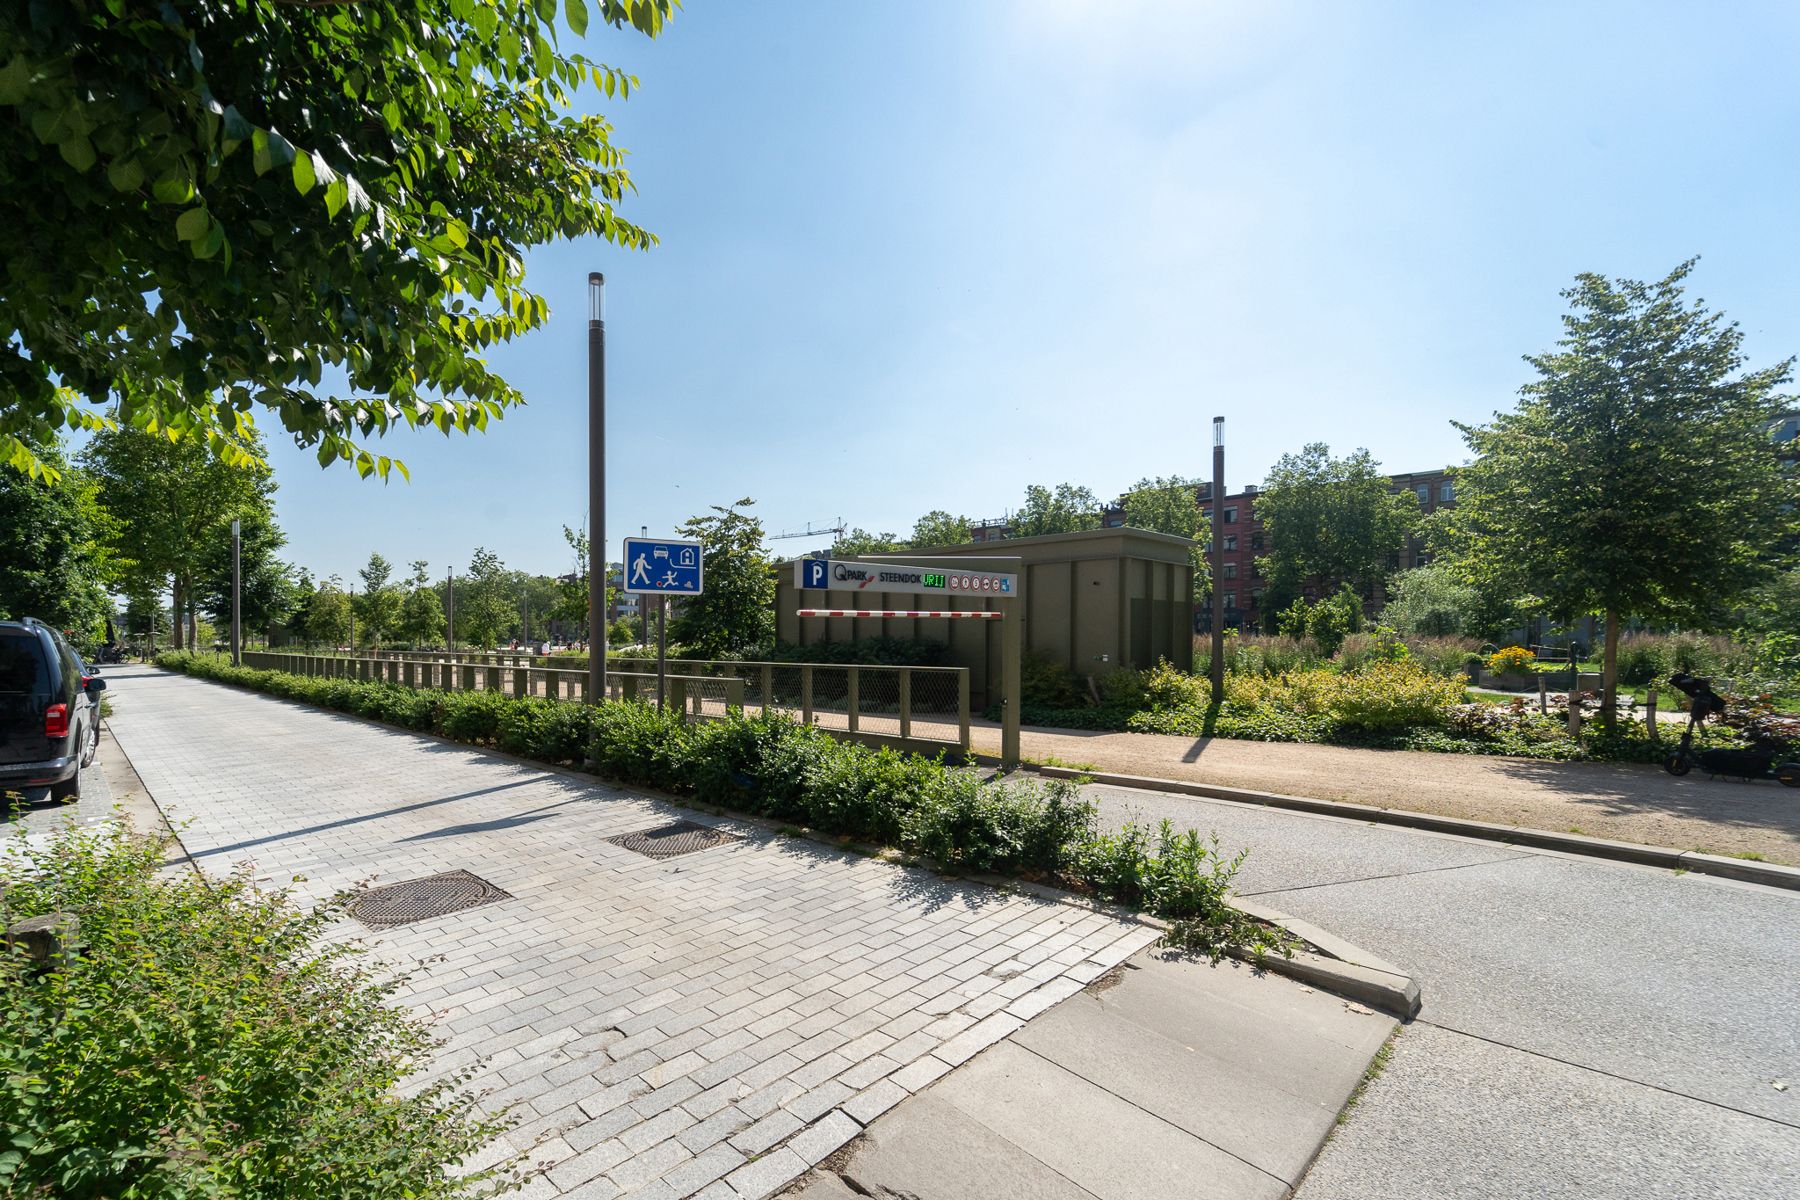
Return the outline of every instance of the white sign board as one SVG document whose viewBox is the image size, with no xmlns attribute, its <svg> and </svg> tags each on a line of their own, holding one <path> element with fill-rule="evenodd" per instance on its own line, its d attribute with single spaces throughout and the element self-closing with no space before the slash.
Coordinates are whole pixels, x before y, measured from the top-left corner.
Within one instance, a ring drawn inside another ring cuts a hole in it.
<svg viewBox="0 0 1800 1200">
<path fill-rule="evenodd" d="M 1010 598 L 1018 595 L 1018 575 L 1010 573 L 879 563 L 868 563 L 809 558 L 796 560 L 795 587 L 802 589 L 887 592 L 941 596 L 967 595 L 992 598 Z"/>
</svg>

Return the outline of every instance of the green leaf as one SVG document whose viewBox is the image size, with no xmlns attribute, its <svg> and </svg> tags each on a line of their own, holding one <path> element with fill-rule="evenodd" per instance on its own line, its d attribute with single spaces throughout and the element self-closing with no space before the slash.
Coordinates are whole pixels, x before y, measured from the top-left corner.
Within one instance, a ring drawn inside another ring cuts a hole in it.
<svg viewBox="0 0 1800 1200">
<path fill-rule="evenodd" d="M 107 171 L 108 179 L 114 189 L 120 192 L 127 192 L 135 190 L 143 183 L 145 176 L 144 168 L 134 159 L 119 159 L 110 164 Z"/>
<path fill-rule="evenodd" d="M 96 152 L 90 141 L 84 136 L 77 135 L 62 141 L 58 147 L 61 157 L 72 167 L 78 171 L 85 171 L 93 166 L 97 160 Z"/>
<path fill-rule="evenodd" d="M 304 196 L 315 186 L 316 180 L 312 155 L 303 153 L 296 156 L 292 169 L 292 175 L 295 186 L 299 194 Z"/>
<path fill-rule="evenodd" d="M 485 3 L 480 3 L 475 8 L 469 19 L 479 37 L 484 41 L 493 37 L 498 27 L 497 13 Z"/>
<path fill-rule="evenodd" d="M 571 30 L 578 36 L 584 36 L 588 25 L 588 14 L 584 0 L 564 0 L 565 13 Z"/>
<path fill-rule="evenodd" d="M 328 216 L 335 217 L 344 206 L 348 197 L 348 187 L 342 178 L 332 179 L 326 188 L 325 201 Z"/>
<path fill-rule="evenodd" d="M 253 151 L 253 168 L 258 176 L 265 174 L 274 166 L 268 143 L 268 136 L 263 130 L 254 130 L 251 136 Z"/>
<path fill-rule="evenodd" d="M 204 236 L 212 223 L 209 215 L 204 208 L 193 208 L 182 213 L 176 222 L 176 231 L 179 239 L 183 241 L 193 241 Z"/>
<path fill-rule="evenodd" d="M 192 180 L 182 173 L 170 173 L 159 177 L 153 186 L 152 192 L 155 199 L 166 204 L 185 204 L 195 195 Z"/>
<path fill-rule="evenodd" d="M 216 255 L 226 245 L 223 225 L 213 221 L 206 232 L 206 236 L 193 244 L 193 251 L 196 258 L 209 259 Z"/>
</svg>

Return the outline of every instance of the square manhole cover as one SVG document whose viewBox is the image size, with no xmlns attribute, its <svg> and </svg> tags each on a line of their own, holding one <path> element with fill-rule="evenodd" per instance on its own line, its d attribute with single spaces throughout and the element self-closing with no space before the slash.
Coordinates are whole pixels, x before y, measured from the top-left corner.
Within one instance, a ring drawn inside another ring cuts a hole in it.
<svg viewBox="0 0 1800 1200">
<path fill-rule="evenodd" d="M 457 912 L 511 898 L 509 894 L 467 871 L 458 870 L 375 888 L 363 894 L 350 907 L 351 914 L 370 927 L 382 929 Z"/>
<path fill-rule="evenodd" d="M 660 827 L 613 836 L 604 840 L 621 847 L 652 858 L 663 859 L 696 852 L 741 839 L 718 829 L 687 821 L 676 821 Z"/>
</svg>

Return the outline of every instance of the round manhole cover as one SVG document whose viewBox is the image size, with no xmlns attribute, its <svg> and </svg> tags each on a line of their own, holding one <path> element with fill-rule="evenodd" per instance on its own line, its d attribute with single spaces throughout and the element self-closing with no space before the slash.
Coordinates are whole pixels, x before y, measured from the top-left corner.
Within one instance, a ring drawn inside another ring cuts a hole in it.
<svg viewBox="0 0 1800 1200">
<path fill-rule="evenodd" d="M 385 928 L 452 913 L 510 898 L 507 893 L 469 872 L 459 870 L 375 888 L 364 894 L 351 905 L 351 914 L 373 928 Z"/>
</svg>

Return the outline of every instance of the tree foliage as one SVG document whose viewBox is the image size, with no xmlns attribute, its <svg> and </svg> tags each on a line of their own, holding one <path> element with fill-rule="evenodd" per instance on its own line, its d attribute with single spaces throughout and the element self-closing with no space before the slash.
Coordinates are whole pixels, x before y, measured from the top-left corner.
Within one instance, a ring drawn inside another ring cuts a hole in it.
<svg viewBox="0 0 1800 1200">
<path fill-rule="evenodd" d="M 249 519 L 254 512 L 272 518 L 273 480 L 254 429 L 235 455 L 221 459 L 202 440 L 171 438 L 124 427 L 95 434 L 79 458 L 100 488 L 100 499 L 112 517 L 108 531 L 111 551 L 117 561 L 126 592 L 161 594 L 165 581 L 172 589 L 177 649 L 181 646 L 183 617 L 192 611 L 197 586 L 209 558 L 230 545 L 229 523 L 232 518 Z"/>
<path fill-rule="evenodd" d="M 944 510 L 934 510 L 923 515 L 915 523 L 908 544 L 911 548 L 929 548 L 965 544 L 972 540 L 971 521 L 967 516 L 954 515 Z"/>
<path fill-rule="evenodd" d="M 1101 523 L 1100 504 L 1092 491 L 1087 488 L 1064 483 L 1052 489 L 1037 485 L 1028 486 L 1024 505 L 1012 516 L 1012 537 L 1028 537 L 1098 529 Z"/>
<path fill-rule="evenodd" d="M 1210 540 L 1210 530 L 1203 528 L 1198 498 L 1200 481 L 1171 476 L 1166 478 L 1145 478 L 1138 481 L 1125 496 L 1125 526 L 1164 533 L 1195 540 L 1199 543 L 1192 548 L 1190 556 L 1195 572 L 1195 595 L 1205 589 L 1208 576 L 1206 545 Z"/>
<path fill-rule="evenodd" d="M 591 84 L 611 97 L 629 94 L 634 77 L 557 49 L 556 0 L 156 0 L 62 0 L 0 7 L 0 272 L 0 397 L 0 460 L 36 473 L 46 464 L 32 452 L 63 427 L 102 428 L 113 405 L 123 426 L 211 440 L 214 455 L 234 464 L 255 450 L 246 430 L 254 412 L 270 414 L 326 465 L 339 459 L 384 476 L 393 464 L 361 443 L 399 426 L 480 429 L 523 398 L 481 361 L 486 350 L 543 324 L 549 307 L 524 281 L 524 249 L 553 239 L 592 236 L 639 249 L 655 239 L 614 211 L 631 184 L 605 118 L 571 113 L 577 91 Z M 607 24 L 657 35 L 676 0 L 561 0 L 563 19 L 580 35 L 592 10 Z"/>
<path fill-rule="evenodd" d="M 1607 615 L 1604 713 L 1613 712 L 1617 631 L 1623 619 L 1705 626 L 1777 570 L 1773 549 L 1795 530 L 1800 478 L 1782 470 L 1767 431 L 1784 404 L 1776 389 L 1790 378 L 1793 359 L 1747 372 L 1739 328 L 1683 294 L 1691 259 L 1654 284 L 1583 273 L 1563 295 L 1570 305 L 1556 349 L 1528 358 L 1538 377 L 1522 388 L 1518 407 L 1484 426 L 1458 426 L 1477 459 L 1458 473 L 1459 505 L 1436 518 L 1434 536 L 1466 578 L 1535 595 L 1538 606 L 1557 618 L 1596 613 Z"/>
<path fill-rule="evenodd" d="M 1393 492 L 1391 482 L 1368 451 L 1360 448 L 1345 458 L 1333 458 L 1326 443 L 1309 443 L 1297 454 L 1282 455 L 1270 472 L 1254 506 L 1268 537 L 1269 553 L 1259 561 L 1267 582 L 1267 605 L 1272 611 L 1284 608 L 1309 585 L 1321 597 L 1347 585 L 1364 592 L 1383 576 L 1389 556 L 1400 548 L 1416 521 L 1417 499 L 1410 491 Z"/>
<path fill-rule="evenodd" d="M 509 571 L 494 552 L 478 547 L 474 552 L 466 578 L 459 587 L 455 614 L 456 626 L 454 632 L 458 640 L 479 647 L 494 647 L 517 618 L 517 594 Z"/>
<path fill-rule="evenodd" d="M 892 533 L 874 533 L 858 528 L 853 528 L 834 542 L 831 552 L 834 557 L 851 557 L 857 555 L 891 553 L 905 548 L 909 543 Z"/>
<path fill-rule="evenodd" d="M 286 544 L 286 535 L 275 522 L 273 513 L 266 505 L 252 505 L 240 515 L 241 615 L 245 631 L 260 630 L 266 634 L 293 611 L 296 600 L 292 568 L 276 555 Z M 228 629 L 231 621 L 232 585 L 231 545 L 229 537 L 206 539 L 201 546 L 195 585 L 195 602 L 215 626 Z"/>
<path fill-rule="evenodd" d="M 347 644 L 351 638 L 353 613 L 349 599 L 334 576 L 320 585 L 307 596 L 295 617 L 296 632 L 309 644 L 336 648 Z"/>
<path fill-rule="evenodd" d="M 1520 619 L 1516 604 L 1462 578 L 1449 563 L 1437 562 L 1395 574 L 1388 584 L 1388 599 L 1380 614 L 1380 623 L 1404 635 L 1442 636 L 1461 635 L 1487 640 L 1497 639 Z"/>
<path fill-rule="evenodd" d="M 446 618 L 443 603 L 427 573 L 428 563 L 422 560 L 411 562 L 412 573 L 411 586 L 402 603 L 397 626 L 397 634 L 415 647 L 435 646 L 443 640 L 446 627 Z"/>
<path fill-rule="evenodd" d="M 391 582 L 392 566 L 381 554 L 374 552 L 359 573 L 364 588 L 352 601 L 357 621 L 357 637 L 360 644 L 377 646 L 397 630 L 404 601 L 404 593 Z"/>
<path fill-rule="evenodd" d="M 712 506 L 711 515 L 697 516 L 682 524 L 680 535 L 703 541 L 705 590 L 702 596 L 684 598 L 669 631 L 672 639 L 692 648 L 697 657 L 718 658 L 766 650 L 774 641 L 774 606 L 776 587 L 771 561 L 763 549 L 764 531 L 761 521 L 743 510 L 755 505 L 752 498 L 744 498 L 727 507 Z"/>
<path fill-rule="evenodd" d="M 62 476 L 59 486 L 10 471 L 0 471 L 0 618 L 37 617 L 84 640 L 103 634 L 105 617 L 112 609 L 106 586 L 109 579 L 108 517 L 99 502 L 97 482 L 83 472 L 68 473 L 60 448 L 50 444 L 37 453 Z"/>
</svg>

